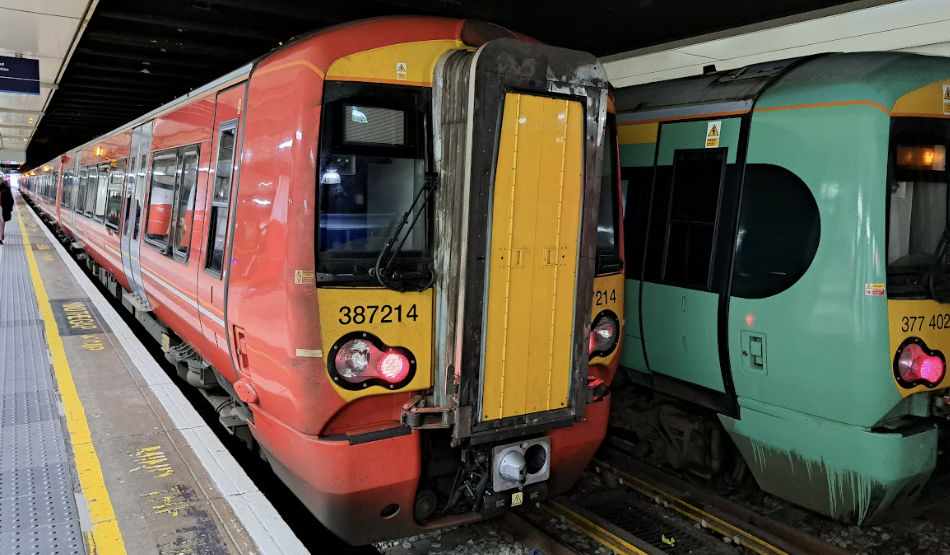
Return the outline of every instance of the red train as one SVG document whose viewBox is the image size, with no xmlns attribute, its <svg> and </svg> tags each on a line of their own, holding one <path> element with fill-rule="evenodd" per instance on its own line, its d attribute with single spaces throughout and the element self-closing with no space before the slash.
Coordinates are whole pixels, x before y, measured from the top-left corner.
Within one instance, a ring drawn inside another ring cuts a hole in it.
<svg viewBox="0 0 950 555">
<path fill-rule="evenodd" d="M 605 73 L 591 55 L 542 45 L 493 25 L 471 21 L 403 17 L 359 22 L 303 36 L 221 79 L 36 169 L 23 182 L 27 197 L 108 287 L 161 343 L 181 376 L 219 405 L 222 423 L 253 445 L 320 521 L 351 544 L 370 542 L 485 517 L 561 492 L 575 481 L 604 437 L 622 322 L 623 290 L 619 171 Z"/>
</svg>

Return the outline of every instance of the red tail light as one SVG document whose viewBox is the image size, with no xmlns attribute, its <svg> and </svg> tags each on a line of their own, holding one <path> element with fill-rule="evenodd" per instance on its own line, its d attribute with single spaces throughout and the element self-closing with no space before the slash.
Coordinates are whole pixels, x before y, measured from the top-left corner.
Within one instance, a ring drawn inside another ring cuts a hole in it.
<svg viewBox="0 0 950 555">
<path fill-rule="evenodd" d="M 390 352 L 380 357 L 378 365 L 379 371 L 383 378 L 394 383 L 402 381 L 409 374 L 410 368 L 410 362 L 406 356 L 397 352 Z"/>
<path fill-rule="evenodd" d="M 905 387 L 912 387 L 919 385 L 935 386 L 941 382 L 945 375 L 945 361 L 941 353 L 927 349 L 923 341 L 917 338 L 911 338 L 902 345 L 898 352 L 895 363 L 895 368 L 899 383 Z"/>
</svg>

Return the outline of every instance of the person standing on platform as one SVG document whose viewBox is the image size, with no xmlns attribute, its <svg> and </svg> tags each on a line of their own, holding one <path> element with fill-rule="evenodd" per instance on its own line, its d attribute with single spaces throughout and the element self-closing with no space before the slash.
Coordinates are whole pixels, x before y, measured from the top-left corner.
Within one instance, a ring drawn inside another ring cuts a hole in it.
<svg viewBox="0 0 950 555">
<path fill-rule="evenodd" d="M 2 245 L 5 238 L 5 226 L 6 222 L 10 221 L 12 217 L 12 212 L 14 204 L 14 200 L 11 187 L 8 181 L 4 180 L 0 180 L 0 217 L 0 245 Z"/>
</svg>

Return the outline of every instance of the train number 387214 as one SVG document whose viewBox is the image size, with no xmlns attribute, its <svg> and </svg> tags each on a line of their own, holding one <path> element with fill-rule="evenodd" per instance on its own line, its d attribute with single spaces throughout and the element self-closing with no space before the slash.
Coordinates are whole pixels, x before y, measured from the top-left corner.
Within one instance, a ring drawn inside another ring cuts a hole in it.
<svg viewBox="0 0 950 555">
<path fill-rule="evenodd" d="M 950 314 L 937 314 L 931 316 L 929 323 L 927 323 L 925 316 L 906 316 L 902 317 L 902 326 L 901 330 L 904 332 L 913 331 L 921 331 L 925 325 L 932 329 L 950 329 Z"/>
<path fill-rule="evenodd" d="M 407 310 L 401 305 L 394 306 L 386 305 L 369 305 L 341 306 L 339 310 L 340 316 L 339 321 L 342 325 L 357 324 L 355 325 L 380 323 L 399 323 L 408 320 L 416 321 L 418 317 L 416 305 L 412 304 Z"/>
</svg>

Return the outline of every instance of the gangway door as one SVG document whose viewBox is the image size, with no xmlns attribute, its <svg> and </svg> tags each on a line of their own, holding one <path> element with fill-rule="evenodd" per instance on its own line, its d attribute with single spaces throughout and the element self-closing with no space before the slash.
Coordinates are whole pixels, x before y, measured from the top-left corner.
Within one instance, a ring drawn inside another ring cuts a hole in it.
<svg viewBox="0 0 950 555">
<path fill-rule="evenodd" d="M 587 331 L 593 284 L 597 212 L 599 194 L 606 102 L 606 75 L 597 60 L 588 54 L 509 39 L 492 40 L 473 52 L 448 53 L 436 67 L 435 90 L 438 154 L 441 179 L 436 212 L 445 215 L 436 225 L 436 270 L 440 280 L 436 308 L 436 375 L 437 403 L 457 408 L 453 436 L 476 443 L 567 425 L 584 415 L 587 371 Z"/>
</svg>

